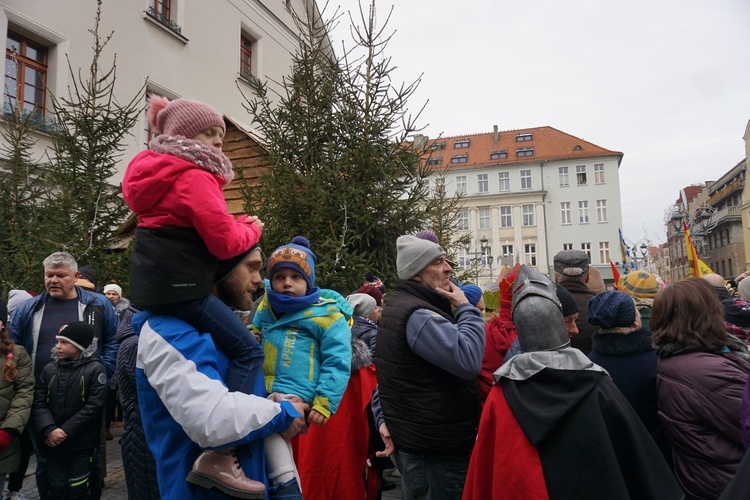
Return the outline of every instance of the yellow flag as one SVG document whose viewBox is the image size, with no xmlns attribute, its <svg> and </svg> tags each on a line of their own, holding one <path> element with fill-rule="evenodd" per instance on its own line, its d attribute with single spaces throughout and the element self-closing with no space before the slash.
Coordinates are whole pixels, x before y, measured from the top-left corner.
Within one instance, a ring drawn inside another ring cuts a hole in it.
<svg viewBox="0 0 750 500">
<path fill-rule="evenodd" d="M 710 267 L 701 260 L 698 255 L 692 240 L 689 229 L 684 220 L 683 222 L 683 226 L 685 237 L 687 253 L 687 258 L 689 263 L 690 273 L 692 276 L 701 277 L 707 274 L 714 274 Z"/>
</svg>

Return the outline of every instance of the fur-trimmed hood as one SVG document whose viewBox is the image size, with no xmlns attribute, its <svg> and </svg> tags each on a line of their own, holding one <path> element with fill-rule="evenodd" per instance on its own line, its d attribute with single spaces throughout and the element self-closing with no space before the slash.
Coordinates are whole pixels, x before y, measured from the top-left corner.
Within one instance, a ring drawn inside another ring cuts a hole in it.
<svg viewBox="0 0 750 500">
<path fill-rule="evenodd" d="M 352 372 L 373 364 L 372 355 L 368 346 L 363 340 L 356 338 L 352 338 L 351 344 L 352 346 L 352 361 L 351 368 Z"/>
</svg>

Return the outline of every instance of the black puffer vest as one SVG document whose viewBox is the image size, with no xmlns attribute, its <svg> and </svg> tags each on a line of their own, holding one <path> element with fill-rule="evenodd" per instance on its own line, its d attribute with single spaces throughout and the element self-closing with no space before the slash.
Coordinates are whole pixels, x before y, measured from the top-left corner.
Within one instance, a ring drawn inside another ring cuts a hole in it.
<svg viewBox="0 0 750 500">
<path fill-rule="evenodd" d="M 380 398 L 384 416 L 393 440 L 398 448 L 410 453 L 430 455 L 464 455 L 470 452 L 475 441 L 480 413 L 480 404 L 475 380 L 463 380 L 416 355 L 409 347 L 406 335 L 406 324 L 412 313 L 418 309 L 429 309 L 455 324 L 449 302 L 425 286 L 414 282 L 398 279 L 394 291 L 390 296 L 379 323 L 376 358 L 376 364 Z"/>
<path fill-rule="evenodd" d="M 211 255 L 201 237 L 195 229 L 171 227 L 166 226 L 157 229 L 137 228 L 135 245 L 131 255 L 130 272 L 130 299 L 137 308 L 155 311 L 208 296 L 212 289 L 217 269 L 217 259 Z"/>
</svg>

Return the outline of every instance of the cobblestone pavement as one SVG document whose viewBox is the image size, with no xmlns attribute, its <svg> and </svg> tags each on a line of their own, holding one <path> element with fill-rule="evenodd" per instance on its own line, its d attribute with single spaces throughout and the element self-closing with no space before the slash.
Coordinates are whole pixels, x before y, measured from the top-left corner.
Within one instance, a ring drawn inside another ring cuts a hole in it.
<svg viewBox="0 0 750 500">
<path fill-rule="evenodd" d="M 127 500 L 127 490 L 122 462 L 119 440 L 123 429 L 119 427 L 110 428 L 115 439 L 107 442 L 107 475 L 105 479 L 105 485 L 102 496 L 102 500 Z M 32 456 L 22 490 L 20 491 L 30 500 L 38 500 L 39 496 L 34 478 L 35 464 L 34 456 Z M 396 488 L 383 493 L 382 499 L 401 499 L 400 477 L 395 469 L 386 472 L 386 478 L 396 483 Z"/>
</svg>

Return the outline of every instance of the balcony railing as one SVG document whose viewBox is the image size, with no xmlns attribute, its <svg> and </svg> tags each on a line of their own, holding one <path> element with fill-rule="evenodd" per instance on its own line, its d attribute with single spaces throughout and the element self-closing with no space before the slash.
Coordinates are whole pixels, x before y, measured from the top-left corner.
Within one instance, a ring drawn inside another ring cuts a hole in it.
<svg viewBox="0 0 750 500">
<path fill-rule="evenodd" d="M 37 111 L 23 110 L 21 120 L 25 120 L 32 127 L 42 131 L 52 133 L 57 129 L 57 123 L 55 119 L 48 117 Z M 17 113 L 18 111 L 16 107 L 9 103 L 5 103 L 3 107 L 3 116 L 10 120 L 17 119 L 18 117 Z"/>
<path fill-rule="evenodd" d="M 181 26 L 176 23 L 163 14 L 158 12 L 154 7 L 149 7 L 146 12 L 149 16 L 157 21 L 161 24 L 177 34 L 182 35 L 181 30 Z"/>
</svg>

